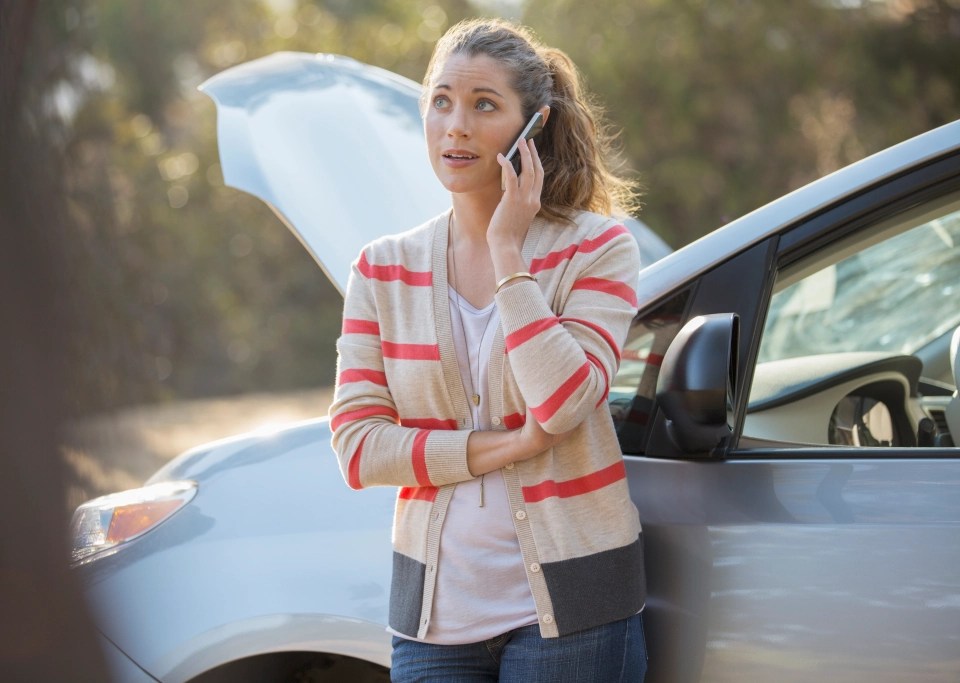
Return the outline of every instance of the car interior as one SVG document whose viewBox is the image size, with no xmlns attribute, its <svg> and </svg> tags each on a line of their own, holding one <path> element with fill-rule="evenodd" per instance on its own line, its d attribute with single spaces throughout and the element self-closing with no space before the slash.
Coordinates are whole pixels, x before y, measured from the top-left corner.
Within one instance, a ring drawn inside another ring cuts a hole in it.
<svg viewBox="0 0 960 683">
<path fill-rule="evenodd" d="M 960 323 L 960 312 L 952 304 L 960 287 L 960 200 L 954 195 L 906 212 L 842 239 L 779 272 L 764 329 L 743 432 L 745 436 L 801 444 L 872 447 L 948 447 L 954 445 L 945 411 L 956 389 L 956 360 L 949 343 Z M 927 348 L 926 360 L 915 352 Z M 933 342 L 939 354 L 930 353 Z"/>
<path fill-rule="evenodd" d="M 960 337 L 960 309 L 955 306 L 960 287 L 960 197 L 955 193 L 893 216 L 824 245 L 779 269 L 768 306 L 738 449 L 817 446 L 873 448 L 945 448 L 955 446 L 954 435 L 960 433 L 960 399 L 957 394 L 958 341 Z M 682 294 L 642 314 L 635 320 L 624 349 L 622 365 L 610 393 L 610 406 L 625 453 L 640 453 L 644 426 L 651 415 L 660 362 L 683 324 L 687 296 Z"/>
</svg>

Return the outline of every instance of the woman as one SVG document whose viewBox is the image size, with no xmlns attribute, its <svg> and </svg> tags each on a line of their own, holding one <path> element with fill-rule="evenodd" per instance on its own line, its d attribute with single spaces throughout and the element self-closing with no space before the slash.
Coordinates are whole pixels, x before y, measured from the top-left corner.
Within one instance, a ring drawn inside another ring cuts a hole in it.
<svg viewBox="0 0 960 683">
<path fill-rule="evenodd" d="M 393 579 L 389 623 L 394 636 L 393 681 L 638 681 L 646 671 L 646 655 L 640 615 L 645 595 L 642 548 L 637 510 L 630 501 L 622 458 L 605 399 L 636 304 L 634 286 L 639 266 L 638 247 L 623 225 L 603 215 L 630 199 L 630 186 L 606 168 L 607 142 L 581 92 L 574 65 L 562 52 L 540 45 L 526 29 L 499 20 L 474 20 L 453 26 L 437 44 L 425 77 L 422 109 L 428 153 L 435 173 L 452 196 L 452 210 L 404 234 L 382 237 L 364 248 L 354 267 L 346 294 L 335 400 L 330 409 L 334 443 L 347 484 L 356 489 L 376 485 L 400 486 L 395 514 Z M 546 120 L 542 134 L 520 146 L 520 174 L 503 155 L 536 111 Z"/>
</svg>

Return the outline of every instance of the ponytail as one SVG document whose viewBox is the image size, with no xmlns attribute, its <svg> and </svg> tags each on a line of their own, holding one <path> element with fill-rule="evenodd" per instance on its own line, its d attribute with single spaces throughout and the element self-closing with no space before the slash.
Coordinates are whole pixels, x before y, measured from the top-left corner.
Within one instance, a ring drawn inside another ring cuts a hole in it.
<svg viewBox="0 0 960 683">
<path fill-rule="evenodd" d="M 631 213 L 637 210 L 639 193 L 635 181 L 618 175 L 611 161 L 616 161 L 615 140 L 603 118 L 603 111 L 583 90 L 579 73 L 571 59 L 558 48 L 542 48 L 540 52 L 551 73 L 553 81 L 551 111 L 543 136 L 542 145 L 538 145 L 544 167 L 544 187 L 541 199 L 542 213 L 550 218 L 568 218 L 572 211 L 587 210 L 606 215 Z"/>
</svg>

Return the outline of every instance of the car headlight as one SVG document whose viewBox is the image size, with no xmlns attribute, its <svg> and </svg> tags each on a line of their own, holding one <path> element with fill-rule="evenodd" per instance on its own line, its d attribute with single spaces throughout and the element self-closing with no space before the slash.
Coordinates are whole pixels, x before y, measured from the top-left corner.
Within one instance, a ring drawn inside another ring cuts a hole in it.
<svg viewBox="0 0 960 683">
<path fill-rule="evenodd" d="M 75 511 L 71 524 L 72 547 L 71 562 L 77 564 L 102 557 L 105 552 L 137 538 L 168 519 L 191 500 L 196 493 L 197 483 L 190 481 L 165 482 L 100 497 L 84 503 Z"/>
</svg>

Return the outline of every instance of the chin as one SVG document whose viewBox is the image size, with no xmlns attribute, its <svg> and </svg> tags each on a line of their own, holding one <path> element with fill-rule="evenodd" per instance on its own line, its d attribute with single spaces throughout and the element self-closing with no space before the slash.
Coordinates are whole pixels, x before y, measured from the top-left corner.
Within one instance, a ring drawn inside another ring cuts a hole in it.
<svg viewBox="0 0 960 683">
<path fill-rule="evenodd" d="M 499 175 L 493 180 L 487 179 L 479 180 L 475 178 L 445 175 L 437 177 L 446 190 L 452 193 L 463 194 L 473 193 L 490 194 L 496 192 L 497 196 L 501 193 Z"/>
<path fill-rule="evenodd" d="M 464 178 L 445 176 L 437 176 L 443 186 L 448 192 L 455 193 L 460 193 L 469 192 L 475 190 L 477 184 Z"/>
</svg>

